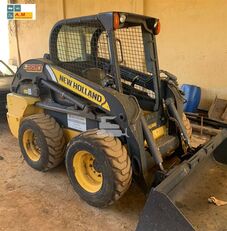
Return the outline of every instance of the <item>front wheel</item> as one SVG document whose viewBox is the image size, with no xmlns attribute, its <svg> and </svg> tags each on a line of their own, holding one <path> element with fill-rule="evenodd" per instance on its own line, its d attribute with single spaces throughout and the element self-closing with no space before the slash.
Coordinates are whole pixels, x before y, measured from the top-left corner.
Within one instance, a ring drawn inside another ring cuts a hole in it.
<svg viewBox="0 0 227 231">
<path fill-rule="evenodd" d="M 119 139 L 106 134 L 104 135 L 97 134 L 97 130 L 91 130 L 83 133 L 79 136 L 73 139 L 70 143 L 67 150 L 65 159 L 67 172 L 72 185 L 79 196 L 89 204 L 96 207 L 104 207 L 109 205 L 123 196 L 131 184 L 132 174 L 131 162 L 129 157 L 125 148 Z"/>
</svg>

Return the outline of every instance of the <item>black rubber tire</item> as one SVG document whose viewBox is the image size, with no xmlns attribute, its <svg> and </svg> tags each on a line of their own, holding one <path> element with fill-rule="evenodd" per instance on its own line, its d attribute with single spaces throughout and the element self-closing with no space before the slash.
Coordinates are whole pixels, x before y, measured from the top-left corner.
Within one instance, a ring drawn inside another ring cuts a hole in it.
<svg viewBox="0 0 227 231">
<path fill-rule="evenodd" d="M 79 195 L 79 196 L 89 204 L 96 207 L 105 207 L 111 204 L 123 196 L 130 186 L 132 178 L 132 173 L 131 162 L 126 149 L 119 139 L 115 137 L 110 136 L 106 134 L 102 135 L 97 134 L 98 129 L 84 132 L 79 136 L 73 139 L 69 144 L 66 153 L 66 157 L 65 159 L 67 172 L 71 183 L 74 189 Z M 102 173 L 103 179 L 102 185 L 99 191 L 92 193 L 87 191 L 80 185 L 75 176 L 73 164 L 73 159 L 76 154 L 79 150 L 84 150 L 88 151 L 93 155 L 98 166 L 98 171 Z"/>
<path fill-rule="evenodd" d="M 19 129 L 19 143 L 22 154 L 26 162 L 33 168 L 40 171 L 46 171 L 55 167 L 59 165 L 63 161 L 65 154 L 65 140 L 62 129 L 57 122 L 53 118 L 48 115 L 41 113 L 43 114 L 38 114 L 26 117 L 22 122 Z M 40 159 L 36 161 L 32 161 L 27 154 L 23 144 L 23 136 L 26 130 L 31 129 L 37 138 L 37 144 L 40 149 Z"/>
<path fill-rule="evenodd" d="M 186 116 L 184 112 L 182 118 L 183 121 L 183 124 L 186 129 L 187 134 L 190 139 L 192 138 L 192 129 L 191 124 L 189 120 Z"/>
</svg>

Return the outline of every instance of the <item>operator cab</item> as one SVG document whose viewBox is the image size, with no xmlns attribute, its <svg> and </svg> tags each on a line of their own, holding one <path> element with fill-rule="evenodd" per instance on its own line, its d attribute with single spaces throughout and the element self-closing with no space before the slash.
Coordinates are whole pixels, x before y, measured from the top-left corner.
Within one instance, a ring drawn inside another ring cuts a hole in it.
<svg viewBox="0 0 227 231">
<path fill-rule="evenodd" d="M 84 17 L 77 19 L 69 19 L 58 22 L 53 28 L 50 39 L 50 59 L 59 66 L 65 69 L 89 80 L 103 87 L 109 87 L 122 92 L 128 95 L 134 95 L 138 100 L 143 110 L 150 110 L 158 103 L 159 85 L 159 75 L 157 55 L 154 35 L 158 34 L 160 27 L 159 20 L 154 18 L 127 13 L 109 12 L 111 13 L 102 13 L 94 16 Z M 106 23 L 112 21 L 112 24 Z"/>
</svg>

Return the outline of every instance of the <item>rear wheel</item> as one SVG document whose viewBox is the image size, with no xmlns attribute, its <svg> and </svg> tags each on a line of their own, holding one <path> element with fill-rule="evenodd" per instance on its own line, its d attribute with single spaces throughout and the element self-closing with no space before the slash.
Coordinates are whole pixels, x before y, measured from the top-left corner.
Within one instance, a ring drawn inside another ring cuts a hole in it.
<svg viewBox="0 0 227 231">
<path fill-rule="evenodd" d="M 69 178 L 74 189 L 79 195 L 83 199 L 90 205 L 98 207 L 104 207 L 111 204 L 123 196 L 131 184 L 132 174 L 131 162 L 126 150 L 119 139 L 105 134 L 101 135 L 97 134 L 97 130 L 91 130 L 83 133 L 71 141 L 66 152 L 66 167 Z"/>
<path fill-rule="evenodd" d="M 40 171 L 46 171 L 50 169 L 55 167 L 61 163 L 64 157 L 65 141 L 62 129 L 59 125 L 53 118 L 48 115 L 42 114 L 38 114 L 36 115 L 29 116 L 23 120 L 20 126 L 19 131 L 19 144 L 24 158 L 29 165 L 33 168 Z"/>
</svg>

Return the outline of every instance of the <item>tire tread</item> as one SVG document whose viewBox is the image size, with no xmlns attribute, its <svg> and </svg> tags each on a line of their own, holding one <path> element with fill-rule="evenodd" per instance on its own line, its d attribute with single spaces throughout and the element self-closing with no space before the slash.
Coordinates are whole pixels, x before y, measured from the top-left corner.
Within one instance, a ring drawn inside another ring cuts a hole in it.
<svg viewBox="0 0 227 231">
<path fill-rule="evenodd" d="M 183 121 L 183 124 L 185 128 L 189 138 L 191 139 L 192 135 L 192 129 L 191 124 L 189 120 L 186 116 L 184 112 L 182 118 Z"/>
<path fill-rule="evenodd" d="M 26 117 L 24 120 L 31 120 L 33 121 L 39 126 L 43 133 L 45 137 L 45 139 L 47 143 L 49 154 L 49 159 L 48 163 L 46 167 L 43 171 L 46 171 L 57 166 L 62 162 L 64 158 L 64 154 L 65 140 L 62 128 L 59 125 L 55 120 L 55 119 L 48 115 L 43 113 L 39 114 L 37 114 Z"/>
<path fill-rule="evenodd" d="M 132 178 L 132 172 L 131 161 L 126 149 L 119 139 L 116 137 L 111 136 L 107 134 L 98 135 L 96 129 L 94 130 L 88 131 L 81 134 L 81 136 L 85 137 L 90 139 L 98 145 L 100 149 L 104 150 L 108 157 L 108 159 L 111 164 L 115 177 L 115 191 L 112 199 L 106 206 L 112 204 L 117 200 L 121 198 L 126 191 L 127 191 L 131 184 Z"/>
</svg>

